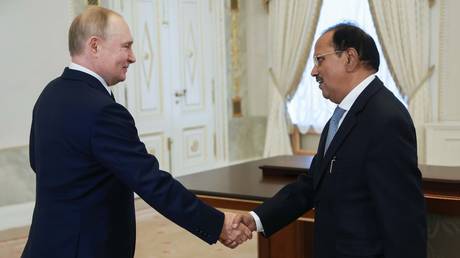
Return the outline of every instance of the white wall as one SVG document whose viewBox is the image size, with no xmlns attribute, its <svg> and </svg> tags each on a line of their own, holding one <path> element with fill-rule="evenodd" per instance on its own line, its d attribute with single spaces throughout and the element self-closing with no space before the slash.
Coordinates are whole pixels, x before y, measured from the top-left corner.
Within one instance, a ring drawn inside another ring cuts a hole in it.
<svg viewBox="0 0 460 258">
<path fill-rule="evenodd" d="M 443 0 L 439 2 L 441 6 L 440 15 L 439 53 L 439 83 L 438 87 L 439 97 L 438 115 L 440 123 L 441 122 L 451 121 L 460 122 L 460 106 L 459 102 L 460 94 L 460 50 L 459 46 L 460 38 L 459 30 L 460 16 L 457 14 L 460 9 L 460 1 L 456 0 Z"/>
<path fill-rule="evenodd" d="M 246 8 L 246 25 L 247 61 L 247 72 L 248 102 L 249 116 L 267 116 L 268 106 L 268 89 L 267 91 L 269 77 L 268 68 L 268 46 L 267 42 L 268 36 L 268 13 L 264 6 L 263 1 L 241 1 L 242 8 Z"/>
<path fill-rule="evenodd" d="M 459 102 L 460 90 L 458 84 L 460 80 L 460 50 L 458 46 L 460 39 L 458 32 L 458 25 L 460 21 L 458 14 L 458 10 L 460 10 L 460 1 L 454 0 L 443 0 L 435 2 L 432 11 L 432 28 L 433 32 L 432 45 L 433 53 L 432 57 L 436 67 L 434 75 L 431 79 L 433 108 L 433 121 L 425 126 L 426 149 L 425 147 L 426 158 L 425 163 L 435 165 L 460 166 L 460 161 L 457 156 L 460 151 L 460 106 Z"/>
<path fill-rule="evenodd" d="M 70 60 L 67 49 L 67 31 L 70 19 L 70 1 L 43 0 L 39 1 L 23 0 L 0 0 L 0 30 L 1 34 L 0 47 L 1 51 L 0 66 L 0 149 L 15 146 L 19 146 L 28 144 L 29 131 L 33 106 L 40 92 L 49 81 L 60 75 Z"/>
</svg>

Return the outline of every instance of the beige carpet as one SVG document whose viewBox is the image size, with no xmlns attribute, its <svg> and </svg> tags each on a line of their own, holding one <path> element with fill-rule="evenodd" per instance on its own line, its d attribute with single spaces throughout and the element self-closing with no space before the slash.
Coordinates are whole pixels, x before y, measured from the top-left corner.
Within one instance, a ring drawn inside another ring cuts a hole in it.
<svg viewBox="0 0 460 258">
<path fill-rule="evenodd" d="M 135 258 L 161 258 L 165 257 L 184 258 L 193 257 L 208 258 L 212 258 L 216 257 L 221 258 L 252 258 L 257 257 L 257 236 L 235 249 L 229 249 L 219 243 L 211 246 L 166 219 L 153 210 L 141 200 L 136 200 L 137 220 L 137 234 L 136 253 Z M 19 258 L 25 243 L 28 231 L 28 228 L 19 228 L 0 232 L 0 258 Z"/>
</svg>

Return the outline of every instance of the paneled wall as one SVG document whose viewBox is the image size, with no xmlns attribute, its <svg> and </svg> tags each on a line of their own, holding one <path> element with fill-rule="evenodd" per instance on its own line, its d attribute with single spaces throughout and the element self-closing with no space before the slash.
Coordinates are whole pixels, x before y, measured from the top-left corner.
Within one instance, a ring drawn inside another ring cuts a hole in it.
<svg viewBox="0 0 460 258">
<path fill-rule="evenodd" d="M 239 0 L 238 20 L 240 60 L 239 68 L 240 74 L 240 88 L 239 95 L 242 99 L 242 117 L 232 117 L 232 106 L 229 100 L 229 139 L 233 139 L 229 142 L 229 161 L 250 159 L 261 157 L 264 149 L 268 106 L 268 57 L 267 53 L 268 15 L 265 4 L 261 1 L 251 1 Z M 229 99 L 235 95 L 232 78 L 232 66 L 230 48 L 231 50 L 230 32 L 232 28 L 230 16 L 231 12 L 230 7 L 230 0 L 226 0 L 226 10 L 227 17 L 226 21 L 227 33 L 227 56 L 229 95 Z"/>
<path fill-rule="evenodd" d="M 460 38 L 458 31 L 458 25 L 459 21 L 458 10 L 460 10 L 460 2 L 453 0 L 444 0 L 440 1 L 436 1 L 433 12 L 434 23 L 437 27 L 432 28 L 435 33 L 433 41 L 434 57 L 437 63 L 437 68 L 431 82 L 433 87 L 434 109 L 435 119 L 426 128 L 426 160 L 428 164 L 458 166 L 460 166 L 460 161 L 457 156 L 460 152 L 460 106 L 459 102 L 460 90 L 458 83 L 460 80 L 460 62 L 460 52 L 458 45 Z"/>
<path fill-rule="evenodd" d="M 439 44 L 438 48 L 439 52 L 438 63 L 439 61 L 438 70 L 439 77 L 438 86 L 439 97 L 438 102 L 438 110 L 439 122 L 460 122 L 460 105 L 459 101 L 460 91 L 459 83 L 460 79 L 460 51 L 459 47 L 460 37 L 458 26 L 460 19 L 458 13 L 460 9 L 460 1 L 452 0 L 443 0 L 441 1 L 435 1 L 437 6 L 439 5 Z"/>
</svg>

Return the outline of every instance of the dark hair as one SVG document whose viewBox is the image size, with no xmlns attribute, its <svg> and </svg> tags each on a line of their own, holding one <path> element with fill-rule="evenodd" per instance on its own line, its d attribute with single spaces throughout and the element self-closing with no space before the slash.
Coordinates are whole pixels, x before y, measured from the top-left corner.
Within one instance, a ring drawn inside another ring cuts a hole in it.
<svg viewBox="0 0 460 258">
<path fill-rule="evenodd" d="M 357 26 L 353 24 L 349 23 L 339 23 L 327 29 L 323 34 L 323 35 L 328 32 L 333 31 L 333 45 L 336 51 L 343 51 L 349 48 L 354 48 L 357 52 L 360 60 L 366 65 L 378 71 L 380 62 L 378 49 L 372 37 L 363 30 Z"/>
</svg>

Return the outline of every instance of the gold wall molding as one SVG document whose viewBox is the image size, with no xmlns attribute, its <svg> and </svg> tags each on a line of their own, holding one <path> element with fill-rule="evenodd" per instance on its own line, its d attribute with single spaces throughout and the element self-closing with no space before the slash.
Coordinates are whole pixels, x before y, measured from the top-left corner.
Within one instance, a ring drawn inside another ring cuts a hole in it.
<svg viewBox="0 0 460 258">
<path fill-rule="evenodd" d="M 231 26 L 231 53 L 232 75 L 233 92 L 232 103 L 232 113 L 234 117 L 241 117 L 242 115 L 241 101 L 240 90 L 241 87 L 240 82 L 241 70 L 239 57 L 240 53 L 239 42 L 239 0 L 231 0 L 230 4 Z"/>
<path fill-rule="evenodd" d="M 100 6 L 100 1 L 98 0 L 86 0 L 88 6 L 89 5 L 95 5 Z"/>
</svg>

